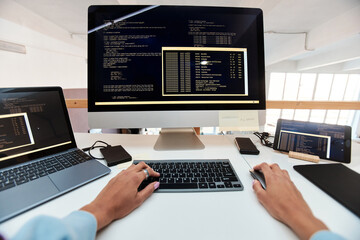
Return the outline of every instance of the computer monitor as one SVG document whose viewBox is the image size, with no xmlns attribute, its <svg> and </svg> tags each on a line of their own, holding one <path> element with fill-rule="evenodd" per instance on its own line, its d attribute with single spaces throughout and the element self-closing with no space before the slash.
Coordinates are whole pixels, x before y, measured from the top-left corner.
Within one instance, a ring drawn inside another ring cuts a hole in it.
<svg viewBox="0 0 360 240">
<path fill-rule="evenodd" d="M 89 124 L 91 128 L 173 128 L 218 126 L 222 111 L 237 110 L 254 110 L 265 109 L 265 84 L 264 61 L 263 19 L 261 9 L 229 7 L 115 5 L 117 6 L 90 6 L 88 10 L 88 100 Z M 173 147 L 165 146 L 164 148 L 188 148 L 184 146 L 176 146 L 183 143 L 191 148 L 195 144 L 190 140 L 183 140 L 176 129 L 176 135 L 168 134 L 170 139 L 158 141 L 168 143 L 175 140 Z M 159 150 L 163 149 L 156 144 L 155 149 Z M 160 136 L 165 136 L 163 130 Z"/>
</svg>

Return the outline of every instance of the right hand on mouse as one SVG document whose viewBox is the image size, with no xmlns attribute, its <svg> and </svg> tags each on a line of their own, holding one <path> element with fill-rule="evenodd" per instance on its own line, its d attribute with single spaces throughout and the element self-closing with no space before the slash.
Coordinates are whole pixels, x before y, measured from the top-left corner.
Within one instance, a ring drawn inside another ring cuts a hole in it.
<svg viewBox="0 0 360 240">
<path fill-rule="evenodd" d="M 159 182 L 153 182 L 141 191 L 138 192 L 138 188 L 142 181 L 146 178 L 146 173 L 142 170 L 146 169 L 151 177 L 159 177 L 160 175 L 143 162 L 136 165 L 132 165 L 127 169 L 122 171 L 109 181 L 105 187 L 91 203 L 90 203 L 79 210 L 87 211 L 94 215 L 97 221 L 97 230 L 101 229 L 113 221 L 124 217 L 142 204 L 159 186 Z"/>
<path fill-rule="evenodd" d="M 292 181 L 287 171 L 282 169 L 276 164 L 268 165 L 267 163 L 263 163 L 254 167 L 254 170 L 261 170 L 265 176 L 267 188 L 266 190 L 263 189 L 258 181 L 254 179 L 253 188 L 259 201 L 272 216 L 278 220 L 286 224 L 302 239 L 309 239 L 312 234 L 320 230 L 328 229 L 324 223 L 323 223 L 313 215 L 309 207 Z"/>
</svg>

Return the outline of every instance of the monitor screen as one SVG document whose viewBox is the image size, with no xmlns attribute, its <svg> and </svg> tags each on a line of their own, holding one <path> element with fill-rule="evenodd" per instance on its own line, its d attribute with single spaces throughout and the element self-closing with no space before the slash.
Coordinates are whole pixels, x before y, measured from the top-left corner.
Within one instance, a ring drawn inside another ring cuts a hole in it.
<svg viewBox="0 0 360 240">
<path fill-rule="evenodd" d="M 219 111 L 236 110 L 265 109 L 264 45 L 262 11 L 258 9 L 227 7 L 162 6 L 119 5 L 115 6 L 89 6 L 88 25 L 88 100 L 89 122 L 91 127 L 105 128 L 122 127 L 157 127 L 218 126 Z"/>
</svg>

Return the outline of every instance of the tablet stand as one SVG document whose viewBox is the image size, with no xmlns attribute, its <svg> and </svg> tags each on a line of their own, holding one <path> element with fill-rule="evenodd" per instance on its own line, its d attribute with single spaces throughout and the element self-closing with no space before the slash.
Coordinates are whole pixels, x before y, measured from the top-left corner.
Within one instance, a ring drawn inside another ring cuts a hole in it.
<svg viewBox="0 0 360 240">
<path fill-rule="evenodd" d="M 291 151 L 289 151 L 289 157 L 302 160 L 318 163 L 320 160 L 319 156 L 318 156 L 302 153 Z"/>
</svg>

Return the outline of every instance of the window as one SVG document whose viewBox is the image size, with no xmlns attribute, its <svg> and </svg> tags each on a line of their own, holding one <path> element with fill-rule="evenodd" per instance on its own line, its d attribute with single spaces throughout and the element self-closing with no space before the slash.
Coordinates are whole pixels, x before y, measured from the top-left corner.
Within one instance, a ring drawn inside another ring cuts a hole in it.
<svg viewBox="0 0 360 240">
<path fill-rule="evenodd" d="M 360 74 L 327 74 L 305 73 L 270 73 L 270 82 L 268 96 L 268 100 L 301 101 L 359 101 L 360 83 Z M 319 110 L 315 109 L 311 110 L 305 109 L 268 109 L 267 113 L 265 131 L 272 132 L 276 131 L 275 130 L 277 118 L 281 118 L 295 120 L 319 122 L 324 123 L 347 125 L 353 125 L 356 110 Z"/>
<path fill-rule="evenodd" d="M 270 81 L 267 100 L 286 101 L 359 101 L 360 87 L 360 74 L 338 74 L 294 73 L 281 73 L 275 72 L 270 74 Z M 277 119 L 281 118 L 293 120 L 308 121 L 352 126 L 353 128 L 357 127 L 356 116 L 360 114 L 356 114 L 356 110 L 341 110 L 301 109 L 266 109 L 266 122 L 264 131 L 275 133 Z M 201 128 L 201 134 L 220 134 L 219 127 L 208 127 L 206 128 Z M 147 134 L 153 134 L 151 131 Z"/>
</svg>

